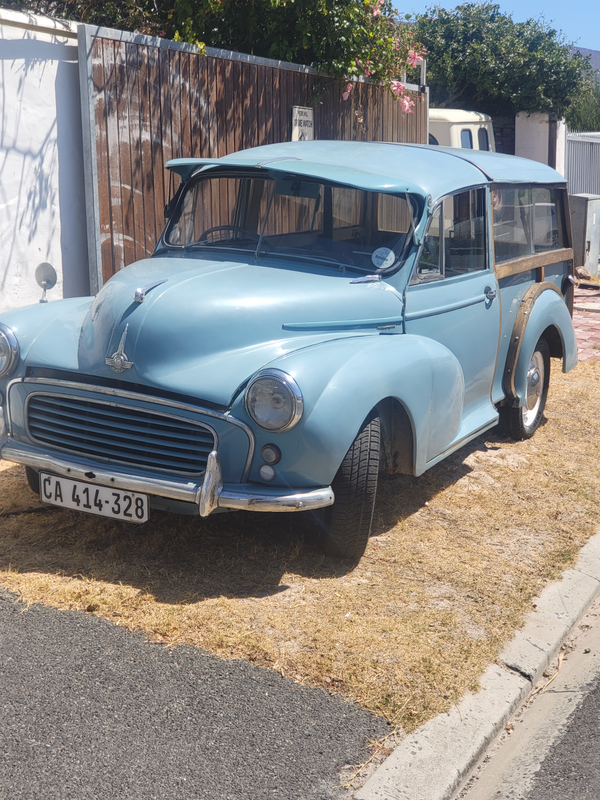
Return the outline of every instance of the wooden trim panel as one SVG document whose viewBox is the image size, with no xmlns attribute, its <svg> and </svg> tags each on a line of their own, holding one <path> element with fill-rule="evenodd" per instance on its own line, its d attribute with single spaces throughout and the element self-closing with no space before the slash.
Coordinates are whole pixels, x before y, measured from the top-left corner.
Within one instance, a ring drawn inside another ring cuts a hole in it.
<svg viewBox="0 0 600 800">
<path fill-rule="evenodd" d="M 535 269 L 540 271 L 541 278 L 543 281 L 543 268 L 550 265 L 566 261 L 572 261 L 574 257 L 572 248 L 560 248 L 562 249 L 550 250 L 539 253 L 512 259 L 496 264 L 495 271 L 498 280 Z"/>
</svg>

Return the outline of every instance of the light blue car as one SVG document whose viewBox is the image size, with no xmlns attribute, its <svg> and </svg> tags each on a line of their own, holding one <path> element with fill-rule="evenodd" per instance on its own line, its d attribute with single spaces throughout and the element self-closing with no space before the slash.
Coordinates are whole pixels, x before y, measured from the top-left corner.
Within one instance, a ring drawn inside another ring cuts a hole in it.
<svg viewBox="0 0 600 800">
<path fill-rule="evenodd" d="M 29 306 L 3 315 L 0 325 L 0 457 L 26 466 L 29 482 L 44 502 L 132 522 L 146 522 L 153 508 L 204 516 L 230 509 L 282 512 L 309 511 L 327 553 L 357 562 L 368 543 L 380 471 L 419 475 L 471 439 L 501 422 L 514 438 L 529 438 L 540 424 L 548 391 L 551 357 L 560 358 L 565 372 L 577 365 L 577 348 L 571 319 L 573 257 L 566 185 L 559 173 L 536 162 L 492 153 L 403 144 L 316 141 L 263 146 L 216 159 L 178 159 L 166 165 L 182 180 L 166 210 L 167 224 L 153 255 L 115 274 L 96 296 Z"/>
</svg>

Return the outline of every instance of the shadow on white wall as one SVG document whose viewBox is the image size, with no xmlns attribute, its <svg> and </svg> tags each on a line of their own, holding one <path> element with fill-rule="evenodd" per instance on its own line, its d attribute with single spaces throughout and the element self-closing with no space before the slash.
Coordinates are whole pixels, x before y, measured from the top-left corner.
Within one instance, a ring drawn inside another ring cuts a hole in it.
<svg viewBox="0 0 600 800">
<path fill-rule="evenodd" d="M 0 311 L 37 301 L 40 293 L 34 278 L 35 267 L 42 261 L 50 262 L 57 270 L 59 281 L 50 298 L 84 295 L 89 292 L 81 131 L 80 103 L 76 40 L 40 33 L 36 29 L 26 30 L 5 25 L 0 18 L 0 242 Z"/>
</svg>

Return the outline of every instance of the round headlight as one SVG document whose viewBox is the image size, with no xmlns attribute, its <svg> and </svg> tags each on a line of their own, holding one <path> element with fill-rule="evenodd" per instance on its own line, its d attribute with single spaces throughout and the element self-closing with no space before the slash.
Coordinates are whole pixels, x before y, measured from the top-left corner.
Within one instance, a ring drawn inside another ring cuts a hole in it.
<svg viewBox="0 0 600 800">
<path fill-rule="evenodd" d="M 251 417 L 258 425 L 267 430 L 280 432 L 290 429 L 300 420 L 303 410 L 303 400 L 301 391 L 293 378 L 282 370 L 273 369 L 260 372 L 249 384 L 245 396 L 245 402 L 246 408 Z"/>
<path fill-rule="evenodd" d="M 4 377 L 10 373 L 18 361 L 19 355 L 19 348 L 17 340 L 11 329 L 0 323 L 0 377 Z"/>
</svg>

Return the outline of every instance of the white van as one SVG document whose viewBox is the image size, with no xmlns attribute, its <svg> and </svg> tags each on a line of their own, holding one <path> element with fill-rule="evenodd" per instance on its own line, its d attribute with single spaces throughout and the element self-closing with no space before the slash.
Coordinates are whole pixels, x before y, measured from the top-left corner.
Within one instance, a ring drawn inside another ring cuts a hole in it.
<svg viewBox="0 0 600 800">
<path fill-rule="evenodd" d="M 451 109 L 429 109 L 429 144 L 459 148 L 490 151 L 495 152 L 495 144 L 491 117 L 483 113 Z"/>
</svg>

